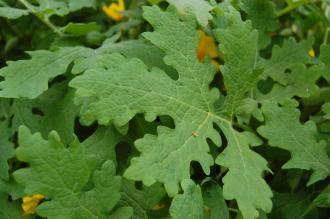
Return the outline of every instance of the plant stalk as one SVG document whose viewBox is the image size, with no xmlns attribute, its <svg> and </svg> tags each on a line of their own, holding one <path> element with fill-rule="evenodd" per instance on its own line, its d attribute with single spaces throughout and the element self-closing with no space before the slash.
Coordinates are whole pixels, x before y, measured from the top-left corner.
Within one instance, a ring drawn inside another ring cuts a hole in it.
<svg viewBox="0 0 330 219">
<path fill-rule="evenodd" d="M 291 3 L 293 4 L 289 4 L 288 6 L 281 10 L 277 12 L 276 17 L 278 18 L 286 14 L 300 6 L 304 5 L 305 4 L 310 3 L 314 0 L 300 0 L 302 1 Z"/>
<path fill-rule="evenodd" d="M 61 37 L 65 36 L 64 35 L 49 19 L 48 17 L 40 16 L 35 10 L 31 4 L 25 0 L 19 0 L 19 2 L 20 2 L 33 14 L 43 23 L 50 28 L 54 32 Z"/>
</svg>

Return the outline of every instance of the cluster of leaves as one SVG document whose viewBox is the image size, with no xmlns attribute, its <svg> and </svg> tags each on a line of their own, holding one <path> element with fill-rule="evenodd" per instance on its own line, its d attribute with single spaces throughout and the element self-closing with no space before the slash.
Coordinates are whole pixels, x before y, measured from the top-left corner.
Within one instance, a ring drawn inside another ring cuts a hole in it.
<svg viewBox="0 0 330 219">
<path fill-rule="evenodd" d="M 0 0 L 0 128 L 0 218 L 48 218 L 52 219 L 95 218 L 127 219 L 158 218 L 191 219 L 242 218 L 281 218 L 286 219 L 327 218 L 327 211 L 330 206 L 330 187 L 327 180 L 330 174 L 330 47 L 328 43 L 330 2 L 309 0 L 285 1 L 255 0 L 218 1 L 212 0 L 126 0 L 123 15 L 114 22 L 102 12 L 102 7 L 112 1 L 78 0 Z M 200 59 L 197 53 L 201 30 L 214 38 L 218 47 L 218 56 Z M 38 206 L 35 214 L 24 215 L 21 206 L 23 196 L 41 194 L 45 198 Z"/>
</svg>

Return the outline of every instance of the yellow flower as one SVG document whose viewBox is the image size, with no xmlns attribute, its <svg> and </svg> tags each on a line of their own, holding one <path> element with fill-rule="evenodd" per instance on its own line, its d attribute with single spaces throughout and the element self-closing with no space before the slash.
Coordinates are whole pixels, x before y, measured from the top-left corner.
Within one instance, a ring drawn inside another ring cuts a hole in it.
<svg viewBox="0 0 330 219">
<path fill-rule="evenodd" d="M 308 55 L 313 58 L 315 57 L 315 52 L 312 48 L 310 51 L 309 49 Z"/>
<path fill-rule="evenodd" d="M 125 9 L 125 5 L 124 0 L 119 0 L 118 3 L 112 3 L 108 6 L 103 6 L 103 8 L 102 8 L 105 13 L 114 20 L 117 21 L 117 22 L 122 20 L 124 16 L 123 17 L 123 13 Z"/>
<path fill-rule="evenodd" d="M 25 196 L 23 197 L 23 201 L 22 205 L 21 205 L 24 212 L 23 214 L 26 215 L 30 214 L 34 214 L 36 211 L 36 209 L 39 204 L 41 200 L 45 198 L 45 196 L 41 194 L 34 194 L 36 195 L 29 196 Z"/>
<path fill-rule="evenodd" d="M 201 61 L 206 57 L 204 56 L 208 56 L 211 58 L 217 58 L 218 56 L 217 46 L 216 45 L 213 38 L 209 36 L 206 35 L 203 31 L 199 30 L 198 31 L 200 38 L 199 44 L 197 50 L 197 56 L 199 61 Z"/>
</svg>

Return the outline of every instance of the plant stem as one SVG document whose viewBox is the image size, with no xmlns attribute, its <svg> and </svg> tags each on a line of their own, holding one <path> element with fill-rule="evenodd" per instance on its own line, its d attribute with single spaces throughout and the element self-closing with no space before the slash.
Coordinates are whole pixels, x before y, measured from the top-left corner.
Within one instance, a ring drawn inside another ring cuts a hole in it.
<svg viewBox="0 0 330 219">
<path fill-rule="evenodd" d="M 330 29 L 328 26 L 327 29 L 326 29 L 323 41 L 323 44 L 326 45 L 327 43 L 330 30 Z"/>
<path fill-rule="evenodd" d="M 30 3 L 25 0 L 19 0 L 19 2 L 20 2 L 33 14 L 43 23 L 50 28 L 54 32 L 61 37 L 65 36 L 64 35 L 49 19 L 49 18 L 44 16 L 40 16 L 35 10 L 35 9 Z"/>
<path fill-rule="evenodd" d="M 298 7 L 311 2 L 314 0 L 300 0 L 302 1 L 292 3 L 290 4 L 286 7 L 278 12 L 277 12 L 276 16 L 277 18 L 282 16 L 297 8 Z"/>
</svg>

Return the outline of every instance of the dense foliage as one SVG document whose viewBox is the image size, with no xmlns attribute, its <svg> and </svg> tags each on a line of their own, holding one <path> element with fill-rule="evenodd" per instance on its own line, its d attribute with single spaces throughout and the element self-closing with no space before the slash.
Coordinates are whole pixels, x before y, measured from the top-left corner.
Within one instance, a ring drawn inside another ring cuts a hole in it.
<svg viewBox="0 0 330 219">
<path fill-rule="evenodd" d="M 329 42 L 330 1 L 304 0 L 235 0 L 229 1 L 179 0 L 0 0 L 0 219 L 40 218 L 61 219 L 89 219 L 93 218 L 126 219 L 158 218 L 191 219 L 267 218 L 274 219 L 324 219 L 329 217 L 330 197 L 329 177 L 330 173 L 330 48 Z"/>
</svg>

